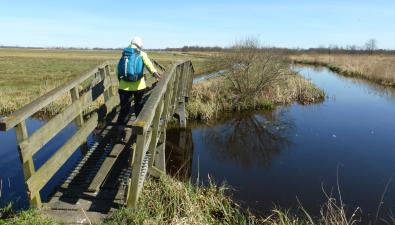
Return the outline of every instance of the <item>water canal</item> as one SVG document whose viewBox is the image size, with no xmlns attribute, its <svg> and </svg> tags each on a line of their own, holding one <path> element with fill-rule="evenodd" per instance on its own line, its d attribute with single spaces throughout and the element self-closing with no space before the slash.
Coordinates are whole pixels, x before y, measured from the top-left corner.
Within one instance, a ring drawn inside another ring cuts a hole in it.
<svg viewBox="0 0 395 225">
<path fill-rule="evenodd" d="M 317 215 L 321 206 L 325 201 L 323 190 L 336 194 L 338 180 L 343 200 L 350 207 L 362 207 L 364 221 L 374 221 L 380 200 L 384 193 L 383 204 L 380 211 L 380 217 L 385 217 L 391 213 L 395 214 L 395 182 L 392 178 L 395 172 L 395 89 L 386 88 L 361 80 L 340 76 L 324 68 L 296 67 L 299 72 L 325 91 L 327 98 L 323 103 L 305 106 L 297 104 L 281 107 L 271 112 L 260 112 L 226 115 L 219 120 L 208 124 L 192 124 L 187 130 L 169 129 L 166 147 L 169 159 L 168 170 L 185 178 L 207 182 L 209 174 L 217 183 L 226 182 L 232 187 L 232 194 L 243 206 L 248 207 L 259 213 L 268 213 L 273 207 L 290 208 L 298 208 L 297 197 L 305 209 Z M 22 171 L 15 142 L 15 134 L 12 130 L 5 133 L 0 133 L 0 203 L 2 207 L 8 202 L 13 201 L 16 208 L 27 208 L 27 203 Z M 75 132 L 75 126 L 69 125 L 56 138 L 46 145 L 41 152 L 33 157 L 37 168 Z M 64 166 L 57 177 L 63 177 L 80 157 L 81 153 L 77 151 Z M 27 124 L 30 133 L 46 123 L 38 120 L 29 120 Z M 59 180 L 53 180 L 41 192 L 44 198 Z"/>
<path fill-rule="evenodd" d="M 169 158 L 187 158 L 174 145 L 186 149 L 190 154 L 190 164 L 186 166 L 183 176 L 191 175 L 192 180 L 198 179 L 207 182 L 208 174 L 220 183 L 225 181 L 234 189 L 232 194 L 243 205 L 262 213 L 268 213 L 274 207 L 295 208 L 299 206 L 297 197 L 305 209 L 317 216 L 321 205 L 327 200 L 322 189 L 337 196 L 337 180 L 339 184 L 343 201 L 351 208 L 362 207 L 364 223 L 375 220 L 377 209 L 381 198 L 384 193 L 383 204 L 380 211 L 380 218 L 395 213 L 395 181 L 391 178 L 395 172 L 395 90 L 356 79 L 340 76 L 324 68 L 295 67 L 299 72 L 326 92 L 327 98 L 323 103 L 305 106 L 296 104 L 279 108 L 272 112 L 233 114 L 209 125 L 196 125 L 186 131 L 172 130 L 168 136 L 174 141 L 166 147 L 173 156 Z M 179 171 L 175 168 L 168 168 L 173 172 Z M 387 192 L 383 191 L 388 183 Z"/>
</svg>

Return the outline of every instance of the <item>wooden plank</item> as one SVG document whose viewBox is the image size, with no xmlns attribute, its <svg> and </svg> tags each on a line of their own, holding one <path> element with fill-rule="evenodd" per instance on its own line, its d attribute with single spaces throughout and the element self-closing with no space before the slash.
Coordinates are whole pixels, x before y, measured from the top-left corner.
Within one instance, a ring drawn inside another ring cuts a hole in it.
<svg viewBox="0 0 395 225">
<path fill-rule="evenodd" d="M 157 168 L 153 166 L 154 167 L 150 167 L 148 172 L 149 172 L 150 175 L 154 177 L 159 178 L 161 176 L 165 175 L 165 173 Z"/>
<path fill-rule="evenodd" d="M 70 92 L 71 98 L 73 103 L 77 101 L 80 97 L 79 94 L 78 87 L 75 87 L 70 90 Z M 84 120 L 83 116 L 82 111 L 81 111 L 74 120 L 75 125 L 76 123 L 77 128 L 79 128 L 84 124 Z M 88 150 L 87 142 L 85 141 L 80 147 L 84 155 Z"/>
<path fill-rule="evenodd" d="M 96 175 L 89 186 L 87 191 L 90 192 L 95 192 L 99 191 L 100 187 L 112 168 L 117 159 L 118 158 L 110 157 L 106 157 L 106 158 L 100 168 Z"/>
<path fill-rule="evenodd" d="M 107 213 L 97 212 L 86 211 L 86 210 L 82 211 L 81 209 L 77 210 L 65 210 L 46 209 L 42 210 L 42 212 L 45 216 L 46 217 L 52 219 L 52 220 L 57 222 L 56 224 L 61 223 L 59 224 L 74 225 L 79 225 L 98 224 L 102 224 L 108 216 Z"/>
<path fill-rule="evenodd" d="M 111 151 L 104 161 L 96 175 L 92 181 L 88 189 L 89 192 L 97 192 L 109 174 L 115 163 L 120 155 L 125 149 L 126 145 L 118 143 L 118 144 L 114 145 L 113 149 Z M 125 137 L 126 143 L 128 143 L 130 138 L 131 138 L 131 132 L 127 132 L 126 136 Z"/>
<path fill-rule="evenodd" d="M 171 117 L 173 115 L 175 111 L 176 103 L 178 101 L 179 87 L 180 72 L 180 68 L 178 67 L 176 72 L 176 76 L 173 85 L 173 94 L 172 99 L 170 105 L 171 103 L 170 113 Z"/>
<path fill-rule="evenodd" d="M 184 101 L 180 101 L 178 104 L 178 111 L 180 127 L 182 128 L 186 128 L 186 116 L 185 103 Z"/>
<path fill-rule="evenodd" d="M 157 107 L 155 114 L 155 116 L 153 121 L 152 136 L 152 140 L 154 140 L 150 142 L 149 145 L 148 153 L 152 156 L 149 163 L 149 167 L 153 167 L 151 166 L 153 165 L 155 156 L 158 137 L 159 130 L 159 126 L 160 118 L 161 118 L 164 107 L 164 100 L 162 100 L 159 107 Z"/>
<path fill-rule="evenodd" d="M 47 207 L 54 210 L 79 210 L 82 208 L 87 211 L 103 212 L 107 213 L 110 209 L 115 209 L 121 206 L 123 200 L 114 199 L 114 196 L 108 196 L 108 199 L 103 199 L 91 197 L 89 198 L 80 197 L 82 198 L 71 198 L 62 196 L 60 197 L 54 197 L 47 203 L 44 205 Z"/>
<path fill-rule="evenodd" d="M 172 79 L 169 83 L 168 88 L 168 89 L 166 93 L 164 105 L 164 116 L 163 120 L 166 121 L 169 119 L 170 115 L 170 110 L 172 106 L 171 105 L 171 100 L 173 96 L 173 88 L 175 77 L 174 75 Z"/>
<path fill-rule="evenodd" d="M 162 142 L 157 148 L 156 150 L 157 152 L 155 160 L 155 162 L 154 166 L 164 173 L 166 173 L 166 167 L 165 150 L 165 142 Z M 163 136 L 164 141 L 166 138 L 166 132 L 164 132 L 160 135 L 164 135 Z"/>
<path fill-rule="evenodd" d="M 109 79 L 107 79 L 97 85 L 92 89 L 88 92 L 83 95 L 83 96 L 73 103 L 61 113 L 57 115 L 52 119 L 33 133 L 31 137 L 24 141 L 19 145 L 20 149 L 21 149 L 24 160 L 28 158 L 33 155 L 40 149 L 66 126 L 77 116 L 94 101 L 101 95 L 93 92 L 102 93 L 102 89 L 107 89 L 111 85 Z"/>
<path fill-rule="evenodd" d="M 151 59 L 152 63 L 156 66 L 159 67 L 160 70 L 165 71 L 165 68 L 155 60 L 153 59 Z"/>
<path fill-rule="evenodd" d="M 77 101 L 78 101 L 79 97 L 80 99 L 79 94 L 78 87 L 75 87 L 70 90 L 70 92 L 71 98 L 73 103 Z M 84 122 L 83 116 L 81 113 L 77 115 L 77 116 L 74 120 L 75 124 L 76 122 L 77 127 L 81 127 Z"/>
<path fill-rule="evenodd" d="M 20 149 L 19 148 L 19 153 L 22 163 L 23 172 L 25 183 L 35 172 L 35 168 L 34 163 L 32 157 L 28 157 L 25 161 L 24 159 Z M 16 135 L 17 139 L 17 142 L 20 143 L 22 142 L 28 138 L 28 133 L 25 121 L 20 122 L 15 128 Z M 28 193 L 30 201 L 30 205 L 33 207 L 40 207 L 41 205 L 41 198 L 39 192 L 31 189 L 28 189 Z"/>
<path fill-rule="evenodd" d="M 115 92 L 115 87 L 118 86 L 119 83 L 117 79 L 111 74 L 109 65 L 107 65 L 103 68 L 105 69 L 106 76 L 110 78 L 111 79 L 113 84 L 108 90 L 109 97 L 113 96 L 118 92 Z"/>
<path fill-rule="evenodd" d="M 136 208 L 142 184 L 139 182 L 140 176 L 140 169 L 143 163 L 144 156 L 143 149 L 145 148 L 146 138 L 146 133 L 141 134 L 137 135 L 137 140 L 132 167 L 132 175 L 130 180 L 129 180 L 127 200 L 127 207 Z"/>
<path fill-rule="evenodd" d="M 28 186 L 30 190 L 40 190 L 61 167 L 76 150 L 86 139 L 89 135 L 95 128 L 97 126 L 98 120 L 97 122 L 98 117 L 96 113 L 95 113 L 64 145 L 52 156 L 46 162 L 46 163 L 39 168 L 36 173 L 31 176 L 27 182 Z"/>
<path fill-rule="evenodd" d="M 9 116 L 0 119 L 0 131 L 4 131 L 8 130 L 40 110 L 67 92 L 71 89 L 79 84 L 84 81 L 91 76 L 96 72 L 98 68 L 105 66 L 109 62 L 106 62 L 86 73 L 81 76 L 79 76 L 61 86 L 56 88 L 41 96 L 35 100 L 16 111 Z"/>
<path fill-rule="evenodd" d="M 102 80 L 105 80 L 107 77 L 107 79 L 111 79 L 110 77 L 106 76 L 106 73 L 104 68 L 99 68 L 99 73 L 101 77 Z M 103 91 L 104 95 L 104 101 L 107 102 L 109 100 L 110 96 L 108 91 L 106 90 Z"/>
</svg>

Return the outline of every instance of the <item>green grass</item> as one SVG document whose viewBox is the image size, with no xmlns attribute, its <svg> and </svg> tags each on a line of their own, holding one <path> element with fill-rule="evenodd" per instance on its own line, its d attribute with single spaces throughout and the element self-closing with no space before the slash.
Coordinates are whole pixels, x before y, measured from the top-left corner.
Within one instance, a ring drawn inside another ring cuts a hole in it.
<svg viewBox="0 0 395 225">
<path fill-rule="evenodd" d="M 70 50 L 16 49 L 0 49 L 0 115 L 4 116 L 8 115 L 42 95 L 65 82 L 74 78 L 88 71 L 106 60 L 118 60 L 121 54 L 121 51 Z M 191 53 L 149 52 L 149 56 L 155 59 L 163 65 L 168 66 L 178 60 L 185 59 L 191 59 L 195 67 L 196 74 L 203 73 L 208 73 L 214 70 L 218 70 L 215 66 L 215 57 L 208 54 Z M 41 111 L 40 114 L 44 114 L 47 116 L 53 116 L 66 107 L 71 102 L 70 95 L 65 95 L 58 100 Z"/>
<path fill-rule="evenodd" d="M 56 222 L 48 218 L 47 218 L 38 211 L 33 209 L 29 209 L 31 210 L 22 211 L 18 213 L 13 215 L 6 219 L 4 217 L 0 216 L 0 225 L 56 225 L 60 224 Z"/>
<path fill-rule="evenodd" d="M 116 225 L 117 224 L 260 224 L 260 219 L 255 217 L 247 211 L 242 211 L 240 207 L 236 204 L 225 194 L 227 190 L 226 186 L 217 186 L 212 183 L 206 187 L 199 185 L 195 185 L 189 182 L 184 184 L 169 177 L 164 177 L 159 180 L 149 179 L 145 184 L 144 190 L 140 198 L 139 207 L 136 211 L 125 208 L 119 210 L 106 220 L 106 224 Z"/>
<path fill-rule="evenodd" d="M 228 187 L 225 185 L 216 186 L 213 182 L 206 186 L 193 184 L 190 182 L 181 182 L 167 176 L 158 179 L 150 178 L 146 180 L 139 202 L 138 208 L 134 210 L 127 208 L 122 208 L 117 210 L 106 219 L 103 224 L 109 225 L 128 224 L 142 224 L 146 225 L 163 224 L 200 224 L 222 224 L 226 225 L 241 224 L 247 224 L 252 225 L 256 224 L 267 225 L 331 225 L 335 224 L 344 225 L 349 225 L 358 224 L 361 210 L 358 208 L 353 211 L 340 201 L 329 196 L 327 202 L 322 205 L 320 213 L 317 217 L 313 217 L 301 206 L 293 211 L 287 210 L 273 209 L 267 216 L 256 216 L 233 201 L 228 194 Z M 5 224 L 16 225 L 29 224 L 33 225 L 44 224 L 50 225 L 55 224 L 60 224 L 48 218 L 38 210 L 29 210 L 16 213 L 12 213 L 9 208 L 0 212 L 0 225 Z M 4 215 L 3 211 L 8 211 Z"/>
</svg>

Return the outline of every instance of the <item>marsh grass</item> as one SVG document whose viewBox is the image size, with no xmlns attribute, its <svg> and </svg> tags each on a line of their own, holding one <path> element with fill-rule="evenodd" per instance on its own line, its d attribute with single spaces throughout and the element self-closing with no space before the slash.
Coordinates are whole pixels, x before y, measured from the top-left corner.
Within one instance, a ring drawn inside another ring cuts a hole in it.
<svg viewBox="0 0 395 225">
<path fill-rule="evenodd" d="M 280 81 L 272 84 L 255 96 L 252 101 L 239 101 L 226 84 L 227 81 L 225 77 L 218 77 L 207 80 L 194 85 L 192 89 L 191 96 L 187 108 L 189 118 L 201 120 L 208 120 L 218 118 L 222 113 L 226 112 L 252 110 L 263 109 L 272 109 L 277 105 L 291 104 L 296 101 L 302 104 L 309 104 L 321 101 L 325 98 L 325 93 L 308 80 L 296 74 L 293 74 Z"/>
<path fill-rule="evenodd" d="M 201 184 L 194 184 L 190 182 L 180 182 L 168 176 L 164 176 L 160 179 L 150 178 L 146 180 L 139 202 L 139 207 L 135 210 L 127 208 L 121 208 L 112 213 L 102 224 L 113 225 L 140 224 L 148 225 L 159 224 L 170 224 L 174 225 L 181 224 L 227 224 L 231 225 L 236 224 L 247 224 L 252 225 L 256 224 L 267 225 L 347 225 L 358 224 L 360 209 L 358 208 L 348 212 L 347 207 L 342 201 L 341 197 L 335 198 L 325 193 L 327 197 L 327 202 L 321 207 L 320 214 L 315 217 L 311 216 L 300 203 L 300 208 L 292 211 L 278 208 L 273 209 L 269 215 L 263 216 L 256 216 L 233 201 L 229 193 L 229 187 L 224 184 L 217 186 L 213 181 L 204 186 Z M 12 213 L 12 206 L 1 210 L 0 224 L 59 224 L 44 216 L 40 211 L 34 210 L 29 210 L 16 213 Z"/>
<path fill-rule="evenodd" d="M 363 78 L 386 86 L 390 86 L 395 87 L 395 55 L 384 55 L 376 54 L 370 55 L 362 54 L 364 55 L 354 54 L 335 54 L 331 55 L 321 54 L 303 54 L 299 55 L 292 55 L 291 58 L 294 62 L 312 65 L 321 66 L 326 66 L 331 70 L 346 76 L 349 76 Z"/>
<path fill-rule="evenodd" d="M 211 182 L 206 188 L 199 184 L 195 185 L 189 182 L 185 183 L 177 181 L 169 177 L 163 177 L 159 180 L 151 179 L 147 180 L 139 201 L 139 208 L 135 211 L 125 208 L 119 210 L 113 214 L 106 222 L 106 224 L 200 224 L 261 224 L 262 220 L 255 217 L 247 211 L 243 212 L 239 206 L 226 196 L 227 189 L 226 185 L 218 186 Z"/>
</svg>

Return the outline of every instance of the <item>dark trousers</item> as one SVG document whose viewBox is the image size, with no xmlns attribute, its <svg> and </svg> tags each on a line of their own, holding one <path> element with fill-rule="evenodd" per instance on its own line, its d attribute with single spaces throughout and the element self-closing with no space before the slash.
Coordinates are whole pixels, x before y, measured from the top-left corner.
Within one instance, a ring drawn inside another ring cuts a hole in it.
<svg viewBox="0 0 395 225">
<path fill-rule="evenodd" d="M 131 107 L 132 97 L 134 100 L 134 110 L 136 117 L 137 117 L 140 112 L 142 108 L 144 103 L 143 100 L 143 96 L 145 92 L 145 90 L 132 91 L 128 91 L 120 90 L 119 88 L 120 105 L 121 107 L 117 122 L 118 125 L 126 125 L 128 121 L 128 114 L 130 113 Z"/>
</svg>

